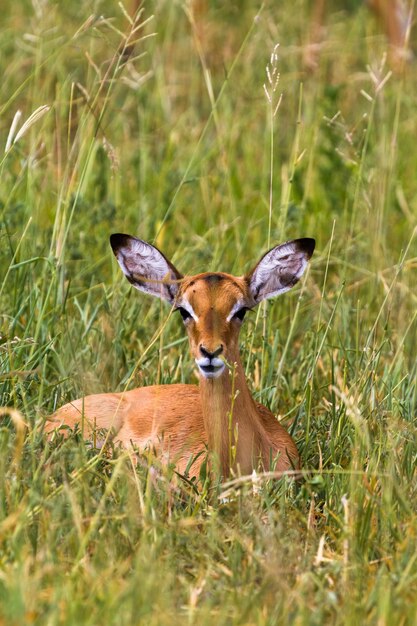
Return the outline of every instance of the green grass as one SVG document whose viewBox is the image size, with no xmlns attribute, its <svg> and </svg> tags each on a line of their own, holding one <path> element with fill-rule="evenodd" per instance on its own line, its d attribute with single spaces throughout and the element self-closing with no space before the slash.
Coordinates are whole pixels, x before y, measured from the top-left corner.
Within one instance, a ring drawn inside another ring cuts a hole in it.
<svg viewBox="0 0 417 626">
<path fill-rule="evenodd" d="M 0 624 L 132 624 L 301 625 L 344 624 L 415 625 L 417 610 L 417 361 L 417 174 L 417 70 L 413 64 L 378 88 L 390 69 L 380 64 L 387 44 L 363 6 L 345 13 L 335 4 L 317 72 L 309 77 L 303 69 L 302 52 L 308 38 L 307 1 L 254 3 L 210 3 L 202 47 L 197 47 L 184 2 L 149 0 L 142 19 L 154 17 L 133 37 L 139 39 L 129 63 L 122 63 L 118 49 L 131 28 L 117 2 L 32 3 L 4 1 L 0 45 L 0 406 L 15 408 L 0 421 Z M 306 474 L 303 482 L 263 480 L 258 494 L 245 482 L 222 487 L 228 498 L 217 501 L 215 486 L 197 493 L 166 471 L 156 478 L 146 457 L 135 470 L 126 452 L 93 450 L 77 434 L 52 445 L 42 435 L 43 418 L 60 405 L 81 395 L 157 383 L 197 382 L 181 322 L 164 305 L 132 290 L 122 276 L 107 242 L 110 232 L 127 232 L 158 244 L 182 271 L 190 273 L 212 269 L 240 274 L 254 264 L 268 246 L 292 237 L 315 236 L 318 245 L 308 276 L 298 288 L 249 317 L 242 332 L 242 350 L 253 395 L 278 414 L 297 440 Z M 275 118 L 263 90 L 266 66 L 277 41 L 281 79 L 273 100 L 284 94 Z M 43 104 L 52 107 L 4 154 L 4 147 L 17 109 L 23 111 L 18 127 Z"/>
</svg>

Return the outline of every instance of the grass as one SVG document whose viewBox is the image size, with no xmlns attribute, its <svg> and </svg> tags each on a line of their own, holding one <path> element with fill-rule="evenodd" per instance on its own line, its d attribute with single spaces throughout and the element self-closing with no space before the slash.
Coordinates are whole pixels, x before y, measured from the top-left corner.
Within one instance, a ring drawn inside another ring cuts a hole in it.
<svg viewBox="0 0 417 626">
<path fill-rule="evenodd" d="M 413 625 L 417 614 L 417 516 L 416 507 L 417 415 L 416 356 L 417 97 L 415 64 L 393 74 L 383 61 L 386 42 L 363 6 L 344 13 L 338 5 L 328 19 L 327 41 L 314 76 L 303 71 L 302 52 L 308 39 L 307 0 L 284 3 L 210 3 L 203 33 L 191 19 L 185 3 L 160 0 L 146 3 L 137 33 L 118 3 L 109 1 L 86 3 L 4 2 L 1 44 L 0 139 L 3 152 L 17 110 L 22 112 L 13 137 L 36 109 L 49 106 L 0 158 L 0 406 L 9 407 L 0 424 L 0 624 L 280 624 L 344 624 Z M 160 303 L 133 291 L 123 279 L 107 243 L 110 232 L 132 233 L 159 245 L 181 270 L 190 273 L 211 269 L 241 273 L 251 267 L 270 244 L 301 236 L 315 236 L 318 246 L 307 279 L 296 289 L 250 316 L 242 333 L 242 349 L 253 394 L 273 410 L 294 435 L 302 456 L 305 481 L 264 479 L 256 486 L 238 481 L 220 488 L 228 497 L 219 502 L 206 487 L 199 494 L 167 472 L 156 478 L 146 457 L 135 470 L 128 455 L 118 450 L 95 451 L 76 434 L 52 445 L 42 435 L 43 418 L 66 401 L 85 394 L 149 384 L 197 381 L 180 321 Z M 277 41 L 280 79 L 272 104 L 284 93 L 277 114 L 265 96 L 266 66 Z M 128 35 L 137 44 L 128 62 L 120 54 Z"/>
</svg>

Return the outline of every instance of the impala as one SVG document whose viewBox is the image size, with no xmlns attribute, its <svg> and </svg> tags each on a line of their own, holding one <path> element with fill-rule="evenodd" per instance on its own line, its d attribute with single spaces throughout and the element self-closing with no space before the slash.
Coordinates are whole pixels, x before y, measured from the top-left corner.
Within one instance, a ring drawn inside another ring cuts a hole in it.
<svg viewBox="0 0 417 626">
<path fill-rule="evenodd" d="M 299 467 L 299 455 L 293 439 L 267 408 L 253 399 L 247 385 L 239 352 L 238 337 L 246 313 L 263 300 L 286 292 L 300 279 L 314 250 L 315 240 L 307 238 L 294 240 L 275 247 L 265 254 L 251 272 L 239 278 L 222 272 L 209 272 L 184 277 L 158 249 L 146 242 L 125 234 L 113 234 L 110 239 L 112 249 L 125 276 L 135 288 L 165 300 L 181 315 L 188 335 L 191 352 L 197 366 L 200 381 L 199 385 L 181 384 L 147 386 L 124 392 L 91 395 L 69 403 L 58 410 L 45 428 L 49 433 L 64 424 L 72 428 L 81 423 L 85 434 L 91 436 L 95 429 L 111 429 L 113 440 L 126 447 L 134 446 L 140 451 L 150 446 L 164 462 L 174 463 L 177 471 L 191 477 L 199 475 L 201 465 L 208 450 L 210 467 L 224 477 L 234 473 L 247 474 L 256 469 L 264 470 L 273 469 L 284 472 Z"/>
</svg>

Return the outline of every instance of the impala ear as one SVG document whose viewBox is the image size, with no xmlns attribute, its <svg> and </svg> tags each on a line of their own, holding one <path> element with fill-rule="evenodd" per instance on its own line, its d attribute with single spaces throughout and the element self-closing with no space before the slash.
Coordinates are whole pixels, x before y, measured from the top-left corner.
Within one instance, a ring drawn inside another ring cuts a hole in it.
<svg viewBox="0 0 417 626">
<path fill-rule="evenodd" d="M 315 247 L 315 240 L 310 238 L 303 238 L 284 243 L 275 247 L 265 254 L 251 272 L 246 276 L 249 286 L 250 292 L 255 302 L 258 303 L 264 299 L 273 297 L 287 291 L 299 281 L 307 266 L 308 261 L 312 255 Z"/>
<path fill-rule="evenodd" d="M 123 272 L 131 284 L 137 289 L 166 300 L 172 304 L 176 297 L 182 276 L 157 248 L 137 238 L 124 234 L 112 234 L 109 239 L 114 253 Z"/>
</svg>

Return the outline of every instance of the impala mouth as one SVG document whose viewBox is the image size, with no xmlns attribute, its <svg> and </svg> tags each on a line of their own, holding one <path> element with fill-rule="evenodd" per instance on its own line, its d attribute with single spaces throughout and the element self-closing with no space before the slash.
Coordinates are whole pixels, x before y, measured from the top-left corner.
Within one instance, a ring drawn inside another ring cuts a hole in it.
<svg viewBox="0 0 417 626">
<path fill-rule="evenodd" d="M 218 378 L 223 372 L 225 368 L 225 362 L 218 358 L 211 359 L 207 358 L 202 358 L 200 359 L 196 360 L 200 373 L 207 379 L 211 379 Z"/>
</svg>

